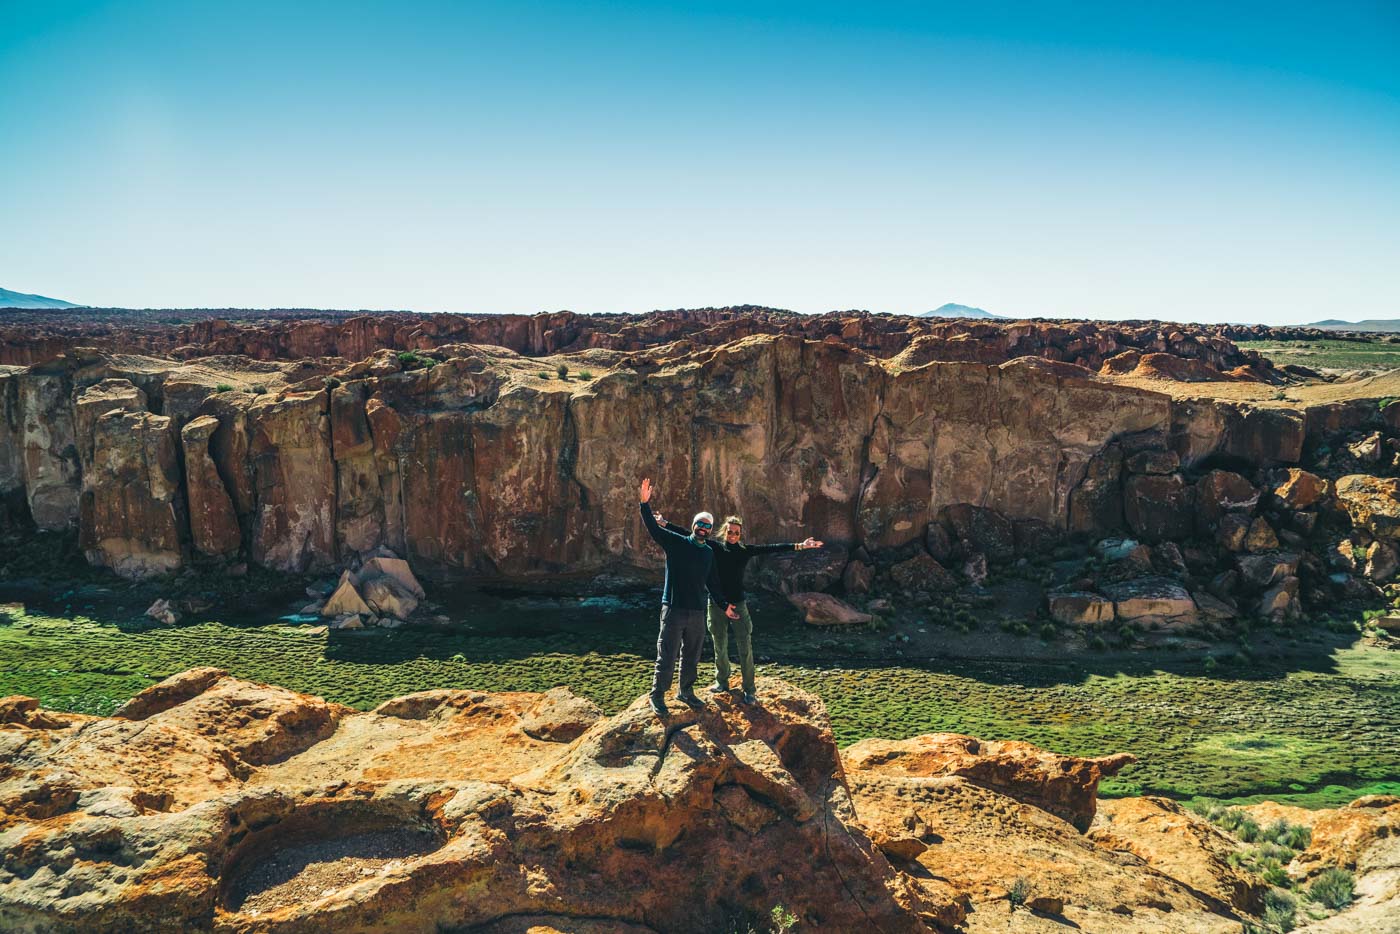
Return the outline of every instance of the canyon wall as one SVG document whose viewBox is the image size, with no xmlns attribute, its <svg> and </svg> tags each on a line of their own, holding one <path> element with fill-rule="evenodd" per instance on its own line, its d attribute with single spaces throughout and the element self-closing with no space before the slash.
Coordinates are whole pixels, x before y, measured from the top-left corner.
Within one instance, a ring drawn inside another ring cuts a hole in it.
<svg viewBox="0 0 1400 934">
<path fill-rule="evenodd" d="M 1057 359 L 1007 355 L 1043 325 L 995 326 L 994 339 L 956 340 L 924 334 L 869 351 L 832 336 L 764 332 L 713 345 L 694 339 L 716 327 L 757 329 L 761 323 L 699 317 L 678 342 L 644 349 L 589 349 L 564 358 L 575 366 L 569 381 L 541 378 L 554 365 L 493 344 L 442 344 L 427 359 L 375 349 L 395 323 L 342 322 L 354 346 L 333 345 L 361 362 L 324 358 L 268 363 L 216 355 L 185 361 L 81 349 L 27 368 L 0 368 L 0 491 L 11 512 L 43 529 L 77 528 L 90 561 L 132 577 L 169 571 L 198 556 L 246 559 L 281 571 L 321 571 L 383 545 L 409 558 L 423 574 L 517 581 L 621 574 L 656 566 L 659 554 L 642 531 L 636 505 L 638 482 L 649 475 L 659 488 L 655 506 L 678 519 L 700 508 L 744 514 L 755 540 L 796 540 L 810 534 L 828 541 L 821 573 L 834 580 L 852 551 L 895 553 L 917 545 L 946 507 L 966 502 L 1056 530 L 1104 534 L 1125 529 L 1150 540 L 1163 515 L 1189 509 L 1191 490 L 1177 469 L 1220 462 L 1261 467 L 1298 462 L 1308 413 L 1222 401 L 1180 401 Z M 566 339 L 552 315 L 496 321 L 501 343 L 547 348 Z M 867 316 L 846 321 L 852 337 L 876 345 Z M 1166 472 L 1131 456 L 1144 451 L 1171 452 Z M 624 346 L 636 343 L 622 326 L 608 340 Z M 289 351 L 328 349 L 322 340 Z"/>
</svg>

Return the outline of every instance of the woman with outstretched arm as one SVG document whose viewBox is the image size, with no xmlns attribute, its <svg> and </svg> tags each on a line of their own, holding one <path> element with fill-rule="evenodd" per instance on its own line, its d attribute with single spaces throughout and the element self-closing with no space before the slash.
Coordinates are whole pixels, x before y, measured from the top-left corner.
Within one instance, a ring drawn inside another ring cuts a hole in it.
<svg viewBox="0 0 1400 934">
<path fill-rule="evenodd" d="M 756 703 L 755 667 L 752 645 L 752 621 L 747 607 L 743 581 L 746 564 L 757 555 L 824 547 L 822 542 L 810 537 L 801 542 L 763 545 L 749 545 L 742 542 L 743 519 L 732 515 L 722 524 L 717 537 L 705 543 L 713 550 L 723 601 L 738 613 L 729 612 L 712 599 L 708 605 L 707 624 L 714 646 L 717 675 L 709 690 L 714 693 L 730 690 L 730 662 L 728 654 L 728 628 L 732 624 L 740 660 L 744 703 Z M 680 534 L 684 531 L 656 514 L 657 521 L 667 528 Z"/>
</svg>

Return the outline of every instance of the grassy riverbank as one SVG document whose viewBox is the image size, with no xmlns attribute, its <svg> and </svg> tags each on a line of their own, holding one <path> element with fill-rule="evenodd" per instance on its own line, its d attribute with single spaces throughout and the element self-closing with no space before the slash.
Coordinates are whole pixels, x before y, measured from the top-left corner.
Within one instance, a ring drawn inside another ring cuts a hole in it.
<svg viewBox="0 0 1400 934">
<path fill-rule="evenodd" d="M 775 655 L 759 672 L 788 680 L 825 697 L 839 743 L 844 745 L 869 735 L 896 738 L 932 731 L 957 731 L 988 738 L 1025 740 L 1055 751 L 1086 755 L 1131 751 L 1142 760 L 1103 787 L 1106 794 L 1150 793 L 1227 798 L 1263 793 L 1293 795 L 1296 803 L 1323 805 L 1400 778 L 1400 656 L 1382 649 L 1341 647 L 1304 665 L 1275 659 L 1223 674 L 1192 662 L 1118 658 L 1069 662 L 975 662 L 950 659 L 847 659 L 839 663 Z M 148 628 L 136 621 L 43 615 L 11 604 L 0 624 L 0 694 L 36 695 L 48 707 L 105 715 L 140 689 L 189 666 L 208 665 L 366 709 L 396 695 L 424 689 L 543 690 L 562 683 L 615 712 L 646 690 L 654 641 L 653 616 L 604 604 L 565 611 L 551 605 L 512 613 L 507 621 L 483 613 L 456 631 L 414 630 L 341 632 L 290 623 L 208 621 L 174 628 Z M 759 648 L 780 646 L 783 623 L 775 622 Z"/>
</svg>

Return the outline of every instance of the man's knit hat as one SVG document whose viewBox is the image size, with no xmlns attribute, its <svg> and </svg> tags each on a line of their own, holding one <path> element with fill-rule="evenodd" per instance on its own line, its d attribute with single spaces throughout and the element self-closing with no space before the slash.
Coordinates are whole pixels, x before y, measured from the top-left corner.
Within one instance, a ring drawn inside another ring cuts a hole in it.
<svg viewBox="0 0 1400 934">
<path fill-rule="evenodd" d="M 714 523 L 714 518 L 712 514 L 706 511 L 703 511 L 698 513 L 693 517 L 691 525 L 692 529 L 696 523 L 702 520 L 709 522 L 713 527 Z"/>
</svg>

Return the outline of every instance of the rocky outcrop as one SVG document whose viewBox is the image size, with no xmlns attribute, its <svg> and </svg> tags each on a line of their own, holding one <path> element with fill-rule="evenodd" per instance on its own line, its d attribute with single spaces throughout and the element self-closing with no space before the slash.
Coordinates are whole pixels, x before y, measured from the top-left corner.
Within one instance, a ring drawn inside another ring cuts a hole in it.
<svg viewBox="0 0 1400 934">
<path fill-rule="evenodd" d="M 764 920 L 779 903 L 807 929 L 907 932 L 1005 926 L 1007 886 L 1026 879 L 1031 909 L 1087 930 L 1229 931 L 1251 910 L 1248 887 L 1220 857 L 1216 841 L 1164 802 L 1129 822 L 1127 805 L 1115 803 L 1090 835 L 1097 782 L 1129 759 L 1060 757 L 1028 746 L 942 734 L 899 742 L 865 741 L 839 754 L 820 700 L 776 680 L 760 679 L 763 706 L 739 705 L 727 696 L 659 721 L 641 699 L 611 718 L 561 688 L 542 694 L 431 690 L 390 700 L 367 714 L 274 687 L 241 682 L 216 669 L 197 669 L 151 687 L 107 719 L 45 711 L 29 698 L 0 699 L 0 924 L 8 930 L 221 932 L 515 930 L 527 919 L 546 930 L 698 932 Z"/>
<path fill-rule="evenodd" d="M 108 567 L 123 577 L 138 578 L 170 572 L 183 564 L 184 498 L 171 418 L 145 412 L 146 394 L 126 380 L 112 379 L 87 388 L 75 401 L 74 416 L 83 471 L 80 505 L 80 542 L 91 564 Z"/>
<path fill-rule="evenodd" d="M 717 310 L 646 318 L 543 316 L 527 319 L 277 318 L 271 345 L 242 325 L 201 323 L 165 358 L 80 351 L 0 377 L 7 414 L 0 440 L 0 484 L 10 518 L 49 528 L 77 527 L 94 560 L 139 575 L 174 569 L 195 557 L 254 563 L 289 573 L 352 567 L 386 547 L 426 576 L 584 587 L 620 587 L 655 572 L 660 560 L 635 519 L 635 484 L 643 474 L 657 481 L 659 507 L 685 511 L 697 505 L 742 513 L 761 539 L 824 538 L 820 553 L 767 557 L 756 569 L 757 582 L 789 594 L 845 588 L 852 595 L 884 588 L 922 600 L 983 582 L 1017 560 L 1043 558 L 1071 535 L 1129 533 L 1148 546 L 1208 538 L 1232 555 L 1300 549 L 1332 502 L 1328 482 L 1301 470 L 1269 472 L 1302 456 L 1304 415 L 1284 407 L 1178 396 L 1098 374 L 1088 362 L 1123 350 L 1114 334 L 1076 326 L 925 324 L 861 315 L 814 318 Z M 1230 353 L 1214 336 L 1141 331 L 1143 354 L 1177 354 L 1215 368 Z M 100 416 L 123 410 L 130 437 L 101 466 L 93 457 Z M 559 379 L 528 355 L 560 351 L 583 378 Z M 1179 563 L 1162 554 L 1151 569 L 1199 592 L 1209 577 L 1184 578 Z M 196 337 L 213 349 L 254 351 L 271 362 L 196 353 Z M 278 362 L 283 355 L 301 351 L 364 356 Z M 1312 600 L 1304 574 L 1298 597 Z"/>
<path fill-rule="evenodd" d="M 210 441 L 221 426 L 217 417 L 202 415 L 190 420 L 181 430 L 181 442 L 185 468 L 186 487 L 193 547 L 197 552 L 211 556 L 231 556 L 237 554 L 242 543 L 241 532 L 234 506 L 211 454 Z"/>
</svg>

